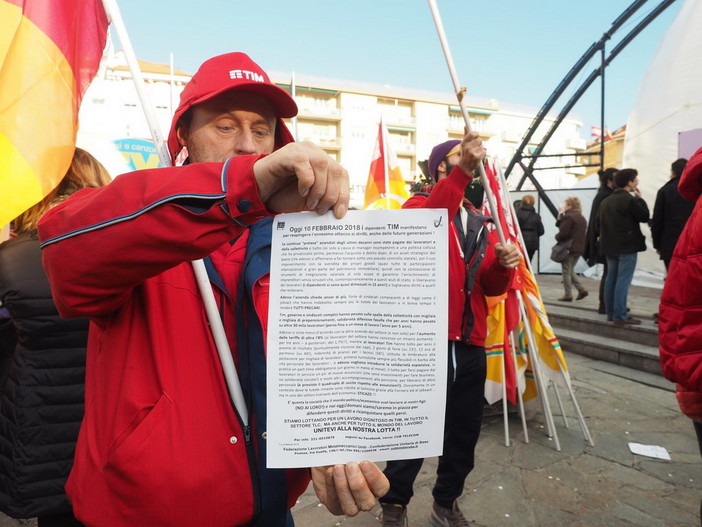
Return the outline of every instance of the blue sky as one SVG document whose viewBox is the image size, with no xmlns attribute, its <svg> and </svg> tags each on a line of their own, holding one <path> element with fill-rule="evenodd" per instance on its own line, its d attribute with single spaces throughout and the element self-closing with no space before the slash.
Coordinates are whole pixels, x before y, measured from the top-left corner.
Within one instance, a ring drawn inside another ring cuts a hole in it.
<svg viewBox="0 0 702 527">
<path fill-rule="evenodd" d="M 226 51 L 245 51 L 267 70 L 354 80 L 452 93 L 453 88 L 427 0 L 276 0 L 272 1 L 206 0 L 117 0 L 137 57 L 166 64 L 172 51 L 177 68 L 193 73 L 203 60 Z M 437 0 L 460 82 L 467 87 L 469 95 L 494 98 L 501 101 L 540 108 L 564 76 L 592 43 L 599 39 L 632 0 Z M 642 32 L 607 68 L 606 126 L 613 130 L 624 124 L 636 98 L 639 82 L 660 41 L 684 0 L 678 0 Z M 599 123 L 600 84 L 596 81 L 572 112 L 584 121 L 583 136 L 589 136 L 590 125 Z M 610 49 L 661 0 L 651 0 L 611 39 Z M 581 76 L 581 80 L 598 65 L 593 61 Z M 562 98 L 556 108 L 560 108 L 568 98 Z"/>
</svg>

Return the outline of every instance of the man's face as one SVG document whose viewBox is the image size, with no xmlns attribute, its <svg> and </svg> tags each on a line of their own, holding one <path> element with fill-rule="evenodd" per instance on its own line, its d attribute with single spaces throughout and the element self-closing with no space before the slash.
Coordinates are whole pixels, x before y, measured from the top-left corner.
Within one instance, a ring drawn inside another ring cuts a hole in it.
<svg viewBox="0 0 702 527">
<path fill-rule="evenodd" d="M 273 152 L 275 144 L 276 115 L 270 103 L 261 96 L 244 92 L 227 92 L 201 104 L 192 107 L 192 118 L 189 126 L 178 126 L 177 133 L 180 144 L 188 148 L 188 155 L 191 162 L 224 162 L 230 156 L 267 154 Z"/>
<path fill-rule="evenodd" d="M 440 180 L 448 176 L 451 172 L 455 166 L 457 166 L 460 161 L 460 152 L 446 157 L 443 163 L 443 171 L 441 165 L 440 166 L 438 171 L 438 179 Z"/>
</svg>

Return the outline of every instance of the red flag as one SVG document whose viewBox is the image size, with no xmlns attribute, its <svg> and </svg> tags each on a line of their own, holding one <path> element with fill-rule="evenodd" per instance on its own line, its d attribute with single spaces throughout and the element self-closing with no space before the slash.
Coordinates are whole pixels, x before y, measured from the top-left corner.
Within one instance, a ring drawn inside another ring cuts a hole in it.
<svg viewBox="0 0 702 527">
<path fill-rule="evenodd" d="M 379 126 L 379 131 L 369 172 L 368 182 L 366 188 L 364 204 L 364 209 L 387 208 L 401 208 L 402 204 L 410 197 L 395 155 L 387 141 L 383 123 L 381 119 Z"/>
<path fill-rule="evenodd" d="M 591 128 L 591 139 L 597 140 L 601 139 L 602 135 L 602 128 L 598 126 L 592 125 Z M 605 127 L 604 136 L 605 140 L 611 140 L 612 138 L 611 132 Z"/>
<path fill-rule="evenodd" d="M 98 69 L 107 36 L 108 19 L 100 0 L 0 0 L 0 189 L 0 227 L 39 201 L 54 188 L 66 173 L 73 155 L 78 124 L 78 114 L 81 98 Z"/>
</svg>

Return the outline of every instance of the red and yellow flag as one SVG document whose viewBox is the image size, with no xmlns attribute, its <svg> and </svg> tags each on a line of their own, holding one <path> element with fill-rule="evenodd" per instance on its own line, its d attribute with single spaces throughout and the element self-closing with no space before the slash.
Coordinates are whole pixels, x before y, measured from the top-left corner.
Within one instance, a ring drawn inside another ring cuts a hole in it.
<svg viewBox="0 0 702 527">
<path fill-rule="evenodd" d="M 0 0 L 0 226 L 5 225 L 19 214 L 39 201 L 57 185 L 66 173 L 73 155 L 78 124 L 78 114 L 81 98 L 98 69 L 107 36 L 108 19 L 100 0 Z"/>
<path fill-rule="evenodd" d="M 410 197 L 395 155 L 387 141 L 382 118 L 379 125 L 379 131 L 370 168 L 368 181 L 365 194 L 364 209 L 399 209 L 405 201 Z"/>
<path fill-rule="evenodd" d="M 501 297 L 489 298 L 488 331 L 485 343 L 487 358 L 487 373 L 485 396 L 490 404 L 502 398 L 502 383 L 506 382 L 506 392 L 510 402 L 514 402 L 514 387 L 518 386 L 525 402 L 537 395 L 531 362 L 538 359 L 541 372 L 545 378 L 561 385 L 570 383 L 568 368 L 559 343 L 549 322 L 536 280 L 527 265 L 525 256 L 515 271 L 515 277 L 507 293 Z M 496 203 L 498 219 L 506 240 L 519 246 L 518 225 L 509 208 L 509 196 L 497 174 L 497 168 L 489 161 L 484 169 Z M 524 321 L 520 322 L 518 298 L 515 291 L 520 292 L 533 336 L 536 350 L 531 350 L 525 335 Z M 490 215 L 486 194 L 482 209 L 485 215 Z M 510 333 L 515 344 L 514 350 L 510 344 Z M 511 352 L 514 356 L 516 367 L 511 364 L 512 359 Z"/>
</svg>

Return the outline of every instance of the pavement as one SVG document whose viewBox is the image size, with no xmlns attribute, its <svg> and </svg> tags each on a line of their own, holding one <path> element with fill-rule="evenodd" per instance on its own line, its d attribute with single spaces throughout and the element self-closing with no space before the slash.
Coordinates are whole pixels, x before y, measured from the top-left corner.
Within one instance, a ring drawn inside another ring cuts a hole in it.
<svg viewBox="0 0 702 527">
<path fill-rule="evenodd" d="M 672 384 L 660 376 L 635 370 L 569 353 L 565 350 L 574 395 L 594 444 L 589 444 L 579 424 L 572 400 L 566 393 L 559 394 L 565 411 L 561 412 L 553 386 L 548 392 L 555 423 L 555 434 L 548 435 L 542 410 L 526 422 L 526 435 L 517 413 L 508 414 L 506 429 L 502 415 L 485 417 L 476 453 L 476 466 L 467 479 L 464 493 L 458 502 L 473 527 L 633 527 L 675 527 L 700 526 L 700 500 L 702 496 L 702 460 L 692 424 L 678 409 Z M 297 527 L 378 527 L 379 507 L 352 518 L 333 516 L 322 507 L 310 487 L 292 510 Z M 415 495 L 409 506 L 409 527 L 428 526 L 437 458 L 426 459 L 415 485 Z M 631 313 L 652 325 L 652 314 L 657 311 L 660 289 L 632 285 L 629 297 Z M 559 275 L 538 275 L 537 279 L 546 307 L 557 304 L 563 292 Z M 596 311 L 598 280 L 582 278 L 591 295 L 571 306 Z M 670 456 L 670 460 L 632 453 L 630 443 L 662 447 Z M 2 518 L 0 513 L 0 527 L 15 527 L 18 523 Z"/>
</svg>

